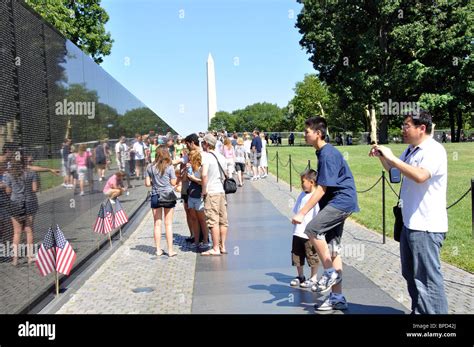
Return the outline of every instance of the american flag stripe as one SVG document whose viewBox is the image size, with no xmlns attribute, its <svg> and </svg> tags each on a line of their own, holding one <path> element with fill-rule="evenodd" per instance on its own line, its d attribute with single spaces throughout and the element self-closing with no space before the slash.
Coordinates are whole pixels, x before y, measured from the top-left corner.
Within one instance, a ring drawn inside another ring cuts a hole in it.
<svg viewBox="0 0 474 347">
<path fill-rule="evenodd" d="M 44 239 L 37 256 L 36 264 L 42 276 L 46 276 L 48 274 L 53 271 L 56 265 L 56 256 L 55 247 L 56 243 L 52 228 L 49 228 L 45 235 Z"/>
<path fill-rule="evenodd" d="M 114 227 L 117 228 L 124 224 L 128 222 L 128 218 L 123 209 L 119 200 L 117 199 L 116 198 L 115 209 L 115 220 Z"/>
<path fill-rule="evenodd" d="M 64 249 L 57 248 L 57 260 L 56 269 L 59 273 L 64 267 L 64 265 L 67 261 L 70 255 L 70 247 L 68 247 L 68 244 L 67 244 Z"/>
<path fill-rule="evenodd" d="M 93 227 L 93 231 L 97 233 L 100 233 L 103 227 L 103 220 L 99 218 L 98 218 L 95 223 Z"/>
<path fill-rule="evenodd" d="M 122 209 L 115 214 L 115 226 L 116 228 L 128 222 L 128 219 L 124 211 Z"/>
<path fill-rule="evenodd" d="M 42 276 L 46 276 L 47 275 L 53 271 L 55 267 L 55 252 L 52 248 L 48 250 L 45 249 L 43 244 L 38 252 L 36 264 Z"/>
<path fill-rule="evenodd" d="M 56 271 L 65 275 L 69 275 L 76 258 L 76 255 L 70 244 L 66 239 L 64 235 L 57 225 L 55 235 L 57 251 L 56 264 Z"/>
<path fill-rule="evenodd" d="M 104 232 L 105 234 L 108 233 L 114 229 L 113 226 L 113 214 L 109 212 L 107 212 L 107 214 L 104 220 L 104 224 L 105 224 L 104 228 Z"/>
<path fill-rule="evenodd" d="M 76 255 L 68 241 L 67 244 L 63 250 L 59 249 L 58 250 L 58 258 L 57 271 L 62 274 L 69 275 L 70 272 L 76 259 Z"/>
</svg>

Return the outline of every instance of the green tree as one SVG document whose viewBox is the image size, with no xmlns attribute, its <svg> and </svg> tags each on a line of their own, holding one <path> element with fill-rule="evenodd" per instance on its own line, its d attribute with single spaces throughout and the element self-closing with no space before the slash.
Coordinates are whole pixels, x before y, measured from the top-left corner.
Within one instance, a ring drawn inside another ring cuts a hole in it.
<svg viewBox="0 0 474 347">
<path fill-rule="evenodd" d="M 106 32 L 104 25 L 108 22 L 109 18 L 108 14 L 100 5 L 100 0 L 77 0 L 73 1 L 67 0 L 30 0 L 26 2 L 47 21 L 65 36 L 93 58 L 95 62 L 100 64 L 103 60 L 102 57 L 110 54 L 113 41 L 109 32 Z"/>
<path fill-rule="evenodd" d="M 168 132 L 176 133 L 175 131 L 167 126 L 165 122 L 152 111 L 148 108 L 144 107 L 127 111 L 123 116 L 118 117 L 117 121 L 120 134 L 129 137 L 133 137 L 137 133 L 143 134 L 147 133 L 151 130 L 153 130 L 157 133 L 161 134 L 165 134 Z"/>
<path fill-rule="evenodd" d="M 209 126 L 209 130 L 213 130 L 218 131 L 224 129 L 228 130 L 235 129 L 235 117 L 231 114 L 227 112 L 223 111 L 218 111 L 220 112 L 216 112 L 215 116 L 211 119 L 211 122 Z"/>
<path fill-rule="evenodd" d="M 319 115 L 320 116 L 328 116 L 326 114 L 330 107 L 330 96 L 326 87 L 318 78 L 315 74 L 307 74 L 302 82 L 297 82 L 295 88 L 294 87 L 295 94 L 294 98 L 289 102 L 288 107 L 289 116 L 288 117 L 290 125 L 292 131 L 304 131 L 304 123 L 306 119 Z"/>
<path fill-rule="evenodd" d="M 473 108 L 472 101 L 474 97 L 474 52 L 473 48 L 474 8 L 474 2 L 467 0 L 455 1 L 420 2 L 413 6 L 402 5 L 406 20 L 401 20 L 399 25 L 393 30 L 394 46 L 400 57 L 400 63 L 394 70 L 394 85 L 401 87 L 406 95 L 413 95 L 422 105 L 433 113 L 437 124 L 443 126 L 450 124 L 453 142 L 459 141 L 460 132 L 464 125 L 465 118 Z"/>
<path fill-rule="evenodd" d="M 264 102 L 265 103 L 256 103 L 248 106 L 243 109 L 235 110 L 231 113 L 223 111 L 217 112 L 215 117 L 211 121 L 209 128 L 211 130 L 220 130 L 224 129 L 228 131 L 234 131 L 238 132 L 251 131 L 255 129 L 258 129 L 262 131 L 281 131 L 285 130 L 285 115 L 282 109 L 278 105 Z"/>
<path fill-rule="evenodd" d="M 310 59 L 319 76 L 341 100 L 340 105 L 347 107 L 352 104 L 365 105 L 371 109 L 378 110 L 380 102 L 386 102 L 390 99 L 396 102 L 418 102 L 423 94 L 439 95 L 439 100 L 445 102 L 448 93 L 453 94 L 452 103 L 448 103 L 448 112 L 452 118 L 455 111 L 453 104 L 465 112 L 472 108 L 472 63 L 472 22 L 473 4 L 466 0 L 441 1 L 435 2 L 388 0 L 362 2 L 357 0 L 339 1 L 298 0 L 304 5 L 296 24 L 302 36 L 300 43 L 310 55 Z M 388 133 L 389 121 L 400 122 L 399 118 L 383 114 L 379 125 L 380 129 L 380 142 L 386 142 Z M 441 107 L 435 98 L 431 98 L 431 103 Z M 366 114 L 360 113 L 360 119 L 364 118 Z M 457 65 L 453 66 L 453 60 Z"/>
</svg>

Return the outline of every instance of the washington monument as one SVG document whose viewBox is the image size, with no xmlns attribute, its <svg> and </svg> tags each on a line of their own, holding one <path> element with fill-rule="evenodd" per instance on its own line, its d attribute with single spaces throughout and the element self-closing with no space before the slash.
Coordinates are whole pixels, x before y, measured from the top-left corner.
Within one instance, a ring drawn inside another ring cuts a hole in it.
<svg viewBox="0 0 474 347">
<path fill-rule="evenodd" d="M 208 127 L 210 124 L 212 119 L 215 115 L 217 111 L 217 106 L 216 87 L 215 76 L 214 61 L 210 52 L 207 61 L 207 95 L 208 117 Z"/>
</svg>

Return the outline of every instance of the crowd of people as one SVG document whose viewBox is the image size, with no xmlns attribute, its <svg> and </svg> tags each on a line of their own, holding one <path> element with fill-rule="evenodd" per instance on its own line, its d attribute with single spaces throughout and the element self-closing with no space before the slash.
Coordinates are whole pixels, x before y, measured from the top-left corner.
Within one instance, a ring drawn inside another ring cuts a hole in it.
<svg viewBox="0 0 474 347">
<path fill-rule="evenodd" d="M 223 177 L 237 177 L 238 186 L 243 187 L 245 174 L 253 180 L 267 178 L 266 140 L 263 133 L 256 130 L 251 134 L 244 133 L 242 138 L 235 133 L 231 135 L 222 132 L 191 134 L 184 139 L 177 137 L 175 145 L 173 139 L 169 139 L 160 146 L 155 139 L 150 139 L 156 149 L 144 143 L 145 159 L 153 150 L 154 156 L 150 156 L 145 172 L 145 185 L 152 188 L 151 207 L 153 211 L 155 233 L 156 255 L 160 256 L 165 253 L 160 244 L 163 219 L 167 244 L 167 255 L 172 258 L 178 254 L 173 251 L 172 232 L 173 209 L 176 205 L 177 192 L 181 193 L 190 234 L 186 241 L 190 243 L 190 248 L 199 252 L 204 256 L 219 256 L 227 253 L 226 244 L 228 226 L 227 213 L 227 203 L 223 186 Z"/>
<path fill-rule="evenodd" d="M 177 201 L 182 199 L 190 235 L 186 240 L 190 248 L 204 256 L 220 256 L 228 253 L 226 245 L 228 230 L 227 201 L 223 183 L 224 178 L 236 176 L 239 187 L 244 186 L 245 176 L 252 181 L 267 178 L 267 142 L 264 132 L 255 131 L 241 135 L 223 132 L 193 133 L 184 138 L 170 135 L 137 134 L 133 140 L 121 136 L 114 149 L 117 170 L 106 179 L 113 155 L 106 138 L 91 149 L 85 144 L 73 145 L 68 138 L 64 142 L 61 151 L 63 186 L 68 189 L 79 187 L 79 196 L 85 195 L 84 187 L 88 181 L 92 187 L 94 167 L 99 181 L 106 181 L 102 193 L 114 204 L 118 197 L 129 192 L 132 179 L 143 180 L 151 195 L 150 204 L 154 220 L 154 237 L 157 256 L 176 257 L 178 253 L 173 248 L 173 216 Z M 432 124 L 431 116 L 423 110 L 418 117 L 406 116 L 403 127 L 404 141 L 410 145 L 398 159 L 388 147 L 373 144 L 369 156 L 378 157 L 385 170 L 398 169 L 404 176 L 400 196 L 403 219 L 400 247 L 402 270 L 412 302 L 412 313 L 447 313 L 447 303 L 440 266 L 440 252 L 447 230 L 446 196 L 447 184 L 447 165 L 445 148 L 433 139 L 431 134 Z M 313 117 L 305 122 L 305 141 L 316 149 L 318 170 L 307 170 L 301 174 L 301 192 L 294 207 L 291 265 L 296 267 L 297 275 L 289 284 L 329 295 L 323 303 L 314 308 L 318 310 L 344 310 L 349 307 L 342 291 L 342 275 L 341 242 L 345 221 L 351 214 L 359 211 L 354 178 L 347 162 L 339 151 L 327 141 L 327 122 L 323 117 Z M 26 233 L 28 263 L 33 261 L 33 234 L 34 218 L 39 207 L 36 195 L 39 188 L 38 171 L 58 174 L 59 170 L 33 165 L 32 157 L 12 143 L 5 143 L 0 158 L 0 219 L 9 219 L 13 228 L 13 265 L 17 265 L 19 256 L 17 250 L 22 233 Z M 162 225 L 165 229 L 166 251 L 161 247 Z M 304 274 L 305 259 L 312 271 L 307 279 Z M 317 278 L 317 269 L 320 264 L 323 268 L 322 276 Z"/>
</svg>

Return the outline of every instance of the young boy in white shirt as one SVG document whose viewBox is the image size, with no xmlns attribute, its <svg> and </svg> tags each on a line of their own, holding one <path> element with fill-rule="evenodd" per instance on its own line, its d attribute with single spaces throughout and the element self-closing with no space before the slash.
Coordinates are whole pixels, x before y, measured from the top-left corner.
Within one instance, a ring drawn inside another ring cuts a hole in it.
<svg viewBox="0 0 474 347">
<path fill-rule="evenodd" d="M 311 244 L 308 237 L 304 232 L 307 225 L 319 211 L 319 205 L 317 204 L 306 214 L 302 224 L 294 224 L 292 246 L 292 265 L 297 267 L 297 277 L 293 279 L 290 283 L 291 286 L 299 286 L 303 288 L 310 288 L 317 283 L 317 270 L 319 263 L 319 258 L 315 248 Z M 293 209 L 293 213 L 297 214 L 309 200 L 316 188 L 317 171 L 311 169 L 301 173 L 301 181 L 302 191 L 297 200 Z M 311 269 L 311 276 L 307 281 L 304 275 L 303 267 L 305 262 L 305 257 Z"/>
</svg>

